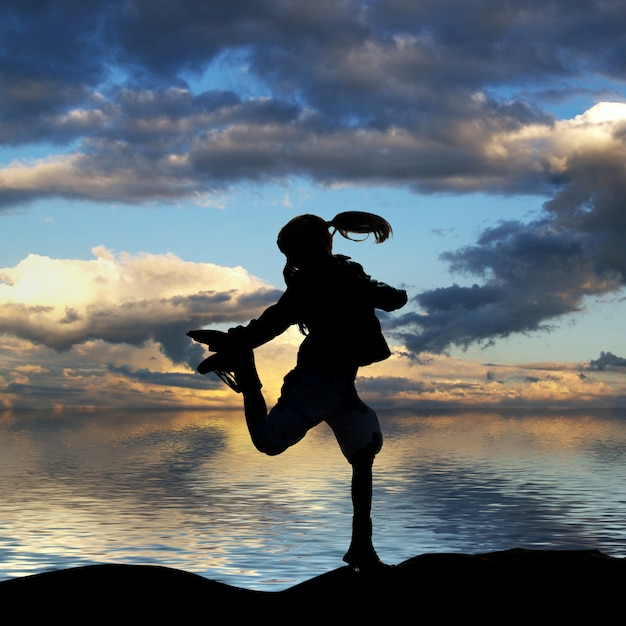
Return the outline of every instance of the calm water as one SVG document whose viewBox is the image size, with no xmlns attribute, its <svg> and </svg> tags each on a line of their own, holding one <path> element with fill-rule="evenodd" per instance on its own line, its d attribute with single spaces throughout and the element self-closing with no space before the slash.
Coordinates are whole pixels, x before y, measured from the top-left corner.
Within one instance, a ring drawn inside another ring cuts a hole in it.
<svg viewBox="0 0 626 626">
<path fill-rule="evenodd" d="M 98 563 L 158 564 L 178 568 L 241 587 L 266 590 L 280 590 L 343 565 L 341 558 L 349 543 L 351 508 L 349 489 L 350 471 L 327 427 L 321 425 L 302 442 L 280 457 L 265 457 L 251 447 L 240 412 L 133 412 L 53 415 L 44 412 L 0 414 L 0 580 L 49 570 Z M 382 560 L 394 564 L 422 553 L 445 552 L 478 553 L 517 547 L 573 549 L 596 548 L 612 556 L 626 556 L 626 414 L 507 415 L 494 413 L 387 414 L 381 413 L 386 442 L 375 466 L 374 540 Z"/>
</svg>

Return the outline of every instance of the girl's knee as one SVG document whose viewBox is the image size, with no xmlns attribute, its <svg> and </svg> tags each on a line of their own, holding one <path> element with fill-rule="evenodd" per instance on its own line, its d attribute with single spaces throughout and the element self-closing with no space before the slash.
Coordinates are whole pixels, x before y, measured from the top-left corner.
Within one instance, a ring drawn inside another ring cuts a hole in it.
<svg viewBox="0 0 626 626">
<path fill-rule="evenodd" d="M 257 447 L 259 450 L 268 456 L 277 456 L 281 454 L 286 450 L 283 449 L 271 448 L 267 448 L 261 449 Z"/>
<path fill-rule="evenodd" d="M 382 446 L 382 439 L 376 432 L 373 436 L 371 441 L 365 446 L 351 455 L 348 460 L 351 465 L 362 464 L 372 464 L 376 455 L 380 450 Z"/>
<path fill-rule="evenodd" d="M 362 449 L 353 454 L 348 460 L 352 466 L 361 465 L 372 465 L 375 457 L 375 453 L 368 449 Z"/>
<path fill-rule="evenodd" d="M 287 448 L 279 446 L 265 440 L 261 437 L 253 437 L 252 442 L 256 449 L 260 452 L 265 454 L 269 456 L 276 456 L 284 452 Z"/>
</svg>

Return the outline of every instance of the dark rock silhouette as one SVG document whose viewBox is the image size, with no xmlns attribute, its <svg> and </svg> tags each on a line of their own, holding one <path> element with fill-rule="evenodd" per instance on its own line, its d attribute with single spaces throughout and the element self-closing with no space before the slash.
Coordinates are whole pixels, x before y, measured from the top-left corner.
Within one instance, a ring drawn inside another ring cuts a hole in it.
<svg viewBox="0 0 626 626">
<path fill-rule="evenodd" d="M 515 549 L 507 551 L 475 555 L 459 554 L 427 554 L 410 559 L 398 565 L 357 572 L 345 566 L 279 592 L 252 591 L 224 584 L 192 574 L 164 567 L 133 565 L 98 565 L 51 572 L 0 582 L 0 600 L 4 614 L 29 624 L 35 619 L 61 618 L 64 623 L 84 623 L 115 619 L 117 624 L 138 620 L 142 623 L 183 623 L 188 620 L 212 622 L 254 617 L 280 624 L 322 619 L 332 624 L 342 620 L 382 620 L 386 623 L 452 624 L 474 620 L 481 624 L 563 623 L 567 620 L 601 623 L 620 618 L 622 611 L 622 592 L 626 578 L 626 561 L 594 551 L 540 551 Z"/>
</svg>

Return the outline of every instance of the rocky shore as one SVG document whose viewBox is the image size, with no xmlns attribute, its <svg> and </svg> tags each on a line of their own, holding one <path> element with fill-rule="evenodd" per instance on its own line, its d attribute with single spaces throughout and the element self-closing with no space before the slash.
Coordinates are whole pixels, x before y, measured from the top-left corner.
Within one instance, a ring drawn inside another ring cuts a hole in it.
<svg viewBox="0 0 626 626">
<path fill-rule="evenodd" d="M 192 574 L 164 567 L 135 565 L 98 565 L 56 571 L 0 582 L 0 600 L 5 616 L 15 615 L 23 624 L 42 619 L 60 619 L 65 623 L 116 622 L 161 623 L 212 622 L 257 617 L 279 624 L 322 619 L 330 623 L 346 620 L 382 620 L 387 623 L 457 624 L 472 621 L 482 624 L 560 624 L 569 621 L 603 623 L 620 619 L 623 612 L 622 594 L 626 580 L 626 561 L 594 551 L 541 551 L 517 549 L 483 554 L 428 554 L 415 557 L 397 565 L 360 572 L 342 567 L 280 592 L 253 591 L 227 585 Z"/>
</svg>

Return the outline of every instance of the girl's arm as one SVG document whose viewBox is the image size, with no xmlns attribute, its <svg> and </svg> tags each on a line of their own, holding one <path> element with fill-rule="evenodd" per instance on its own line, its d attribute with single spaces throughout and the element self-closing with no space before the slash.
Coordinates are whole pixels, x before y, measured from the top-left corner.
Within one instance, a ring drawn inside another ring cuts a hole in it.
<svg viewBox="0 0 626 626">
<path fill-rule="evenodd" d="M 372 281 L 373 300 L 375 308 L 383 310 L 388 312 L 396 310 L 403 307 L 407 303 L 408 299 L 406 291 L 402 289 L 397 289 L 381 282 Z"/>
<path fill-rule="evenodd" d="M 247 326 L 238 326 L 229 330 L 227 335 L 237 344 L 251 348 L 255 348 L 268 342 L 285 331 L 290 326 L 296 322 L 293 316 L 287 299 L 284 294 L 277 303 L 269 307 L 256 319 L 251 320 Z"/>
<path fill-rule="evenodd" d="M 401 308 L 407 303 L 408 299 L 406 291 L 402 289 L 398 289 L 379 281 L 374 280 L 371 276 L 366 273 L 361 265 L 344 257 L 348 266 L 359 275 L 361 280 L 366 281 L 371 304 L 376 308 L 389 312 Z"/>
</svg>

